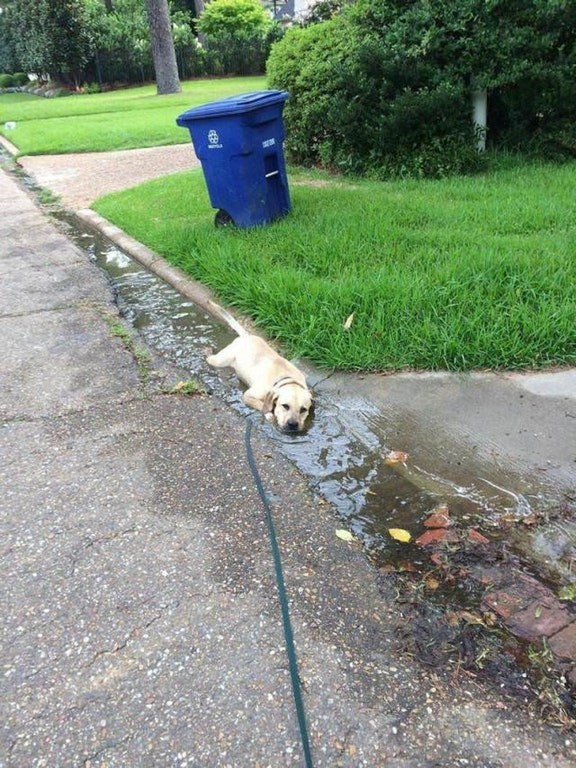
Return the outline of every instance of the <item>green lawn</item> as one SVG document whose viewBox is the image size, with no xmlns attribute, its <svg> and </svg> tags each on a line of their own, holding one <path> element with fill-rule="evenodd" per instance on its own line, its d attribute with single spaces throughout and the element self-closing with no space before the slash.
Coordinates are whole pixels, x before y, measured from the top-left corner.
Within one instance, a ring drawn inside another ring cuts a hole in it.
<svg viewBox="0 0 576 768">
<path fill-rule="evenodd" d="M 22 93 L 0 95 L 0 132 L 18 147 L 20 155 L 56 154 L 95 151 L 104 151 L 182 143 L 189 141 L 189 133 L 176 125 L 175 120 L 180 113 L 193 106 L 241 92 L 266 88 L 264 77 L 245 77 L 187 81 L 182 84 L 183 93 L 164 96 L 157 96 L 155 86 L 119 90 L 100 94 L 80 95 L 49 99 Z M 15 129 L 6 128 L 7 121 L 16 123 Z"/>
<path fill-rule="evenodd" d="M 100 199 L 94 207 L 98 212 L 215 290 L 221 298 L 252 317 L 271 336 L 279 340 L 288 354 L 306 357 L 323 366 L 357 370 L 527 368 L 576 363 L 576 165 L 529 164 L 511 160 L 483 176 L 434 181 L 389 182 L 347 181 L 320 174 L 293 170 L 290 175 L 293 211 L 287 218 L 266 227 L 247 230 L 215 229 L 201 171 L 179 174 Z M 349 329 L 343 326 L 351 313 L 355 315 Z"/>
<path fill-rule="evenodd" d="M 345 179 L 296 169 L 289 170 L 293 210 L 288 217 L 269 226 L 249 230 L 215 229 L 201 171 L 167 177 L 102 199 L 94 206 L 101 214 L 215 290 L 221 298 L 251 316 L 271 336 L 279 340 L 288 354 L 307 357 L 323 366 L 359 370 L 525 368 L 576 364 L 576 162 L 559 165 L 529 162 L 520 158 L 492 157 L 489 172 L 475 176 L 432 181 L 375 182 Z M 0 130 L 26 154 L 104 150 L 189 142 L 188 132 L 175 126 L 176 115 L 192 106 L 236 93 L 266 88 L 264 77 L 184 82 L 184 94 L 158 97 L 153 86 L 93 95 L 53 99 L 11 94 L 0 96 Z M 6 122 L 16 122 L 15 129 L 6 128 Z M 353 313 L 350 328 L 344 325 Z"/>
</svg>

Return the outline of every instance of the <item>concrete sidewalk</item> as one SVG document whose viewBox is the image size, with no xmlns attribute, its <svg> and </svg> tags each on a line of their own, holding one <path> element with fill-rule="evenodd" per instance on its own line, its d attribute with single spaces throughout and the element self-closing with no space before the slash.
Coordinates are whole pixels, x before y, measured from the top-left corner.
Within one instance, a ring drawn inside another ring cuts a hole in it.
<svg viewBox="0 0 576 768">
<path fill-rule="evenodd" d="M 110 327 L 121 322 L 105 278 L 49 221 L 8 173 L 0 172 L 0 471 L 2 476 L 0 584 L 2 693 L 0 703 L 0 766 L 6 768 L 94 766 L 153 768 L 188 766 L 208 768 L 303 765 L 288 674 L 268 538 L 261 505 L 244 458 L 244 421 L 212 397 L 165 394 L 185 374 L 151 358 L 147 371 Z M 426 670 L 396 650 L 404 619 L 388 588 L 356 547 L 335 537 L 338 522 L 330 507 L 311 495 L 297 472 L 256 434 L 254 440 L 256 460 L 271 498 L 283 557 L 314 757 L 316 766 L 379 766 L 567 767 L 575 764 L 574 739 L 547 726 L 529 711 L 455 670 Z"/>
</svg>

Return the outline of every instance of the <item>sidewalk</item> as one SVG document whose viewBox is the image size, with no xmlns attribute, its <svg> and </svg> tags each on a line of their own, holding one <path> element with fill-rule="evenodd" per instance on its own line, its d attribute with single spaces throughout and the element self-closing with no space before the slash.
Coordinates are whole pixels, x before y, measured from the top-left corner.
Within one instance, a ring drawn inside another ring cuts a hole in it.
<svg viewBox="0 0 576 768">
<path fill-rule="evenodd" d="M 2 493 L 0 582 L 2 694 L 0 705 L 0 767 L 11 768 L 34 766 L 241 768 L 303 766 L 285 654 L 270 551 L 261 504 L 244 457 L 244 421 L 209 396 L 186 397 L 163 393 L 187 375 L 152 358 L 147 376 L 110 325 L 120 321 L 105 278 L 42 214 L 10 175 L 0 172 L 0 457 Z M 470 766 L 474 768 L 572 766 L 576 758 L 575 739 L 543 724 L 530 712 L 458 671 L 425 669 L 398 652 L 404 619 L 391 591 L 355 546 L 335 537 L 338 521 L 328 506 L 310 494 L 298 473 L 255 432 L 255 456 L 265 486 L 273 498 L 315 763 L 320 768 Z"/>
</svg>

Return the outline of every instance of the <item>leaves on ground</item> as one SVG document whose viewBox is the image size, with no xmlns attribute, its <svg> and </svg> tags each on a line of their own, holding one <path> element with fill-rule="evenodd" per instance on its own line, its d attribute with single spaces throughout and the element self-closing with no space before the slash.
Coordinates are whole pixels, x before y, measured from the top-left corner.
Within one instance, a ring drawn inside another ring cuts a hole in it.
<svg viewBox="0 0 576 768">
<path fill-rule="evenodd" d="M 351 541 L 355 541 L 355 538 L 353 534 L 349 531 L 345 529 L 337 529 L 336 532 L 336 536 L 341 539 L 341 540 L 350 542 Z"/>
<path fill-rule="evenodd" d="M 412 537 L 409 531 L 404 529 L 396 528 L 391 528 L 387 530 L 389 534 L 393 539 L 402 543 L 409 543 Z"/>
</svg>

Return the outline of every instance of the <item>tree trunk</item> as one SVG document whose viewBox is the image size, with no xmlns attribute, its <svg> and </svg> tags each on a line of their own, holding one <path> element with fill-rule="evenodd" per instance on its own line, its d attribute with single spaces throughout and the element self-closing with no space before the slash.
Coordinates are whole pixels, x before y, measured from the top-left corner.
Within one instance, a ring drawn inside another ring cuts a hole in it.
<svg viewBox="0 0 576 768">
<path fill-rule="evenodd" d="M 157 93 L 162 94 L 177 93 L 181 91 L 179 79 L 168 5 L 168 0 L 146 0 L 150 31 L 152 53 L 156 77 Z"/>
</svg>

